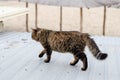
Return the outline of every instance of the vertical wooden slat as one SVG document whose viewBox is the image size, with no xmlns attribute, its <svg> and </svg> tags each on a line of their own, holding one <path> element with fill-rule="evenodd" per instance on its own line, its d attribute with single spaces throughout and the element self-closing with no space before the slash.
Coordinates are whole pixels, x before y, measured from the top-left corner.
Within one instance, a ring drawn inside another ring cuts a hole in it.
<svg viewBox="0 0 120 80">
<path fill-rule="evenodd" d="M 28 22 L 29 16 L 30 15 L 26 14 L 26 31 L 29 32 L 28 26 Z M 28 2 L 26 2 L 26 8 L 28 8 Z"/>
<path fill-rule="evenodd" d="M 103 34 L 105 37 L 105 33 L 106 27 L 105 29 L 106 23 L 106 6 L 104 6 L 104 10 L 103 23 Z"/>
<path fill-rule="evenodd" d="M 83 30 L 83 8 L 80 8 L 80 32 L 84 31 Z"/>
<path fill-rule="evenodd" d="M 60 8 L 60 31 L 62 31 L 62 5 Z"/>
<path fill-rule="evenodd" d="M 37 29 L 38 25 L 38 5 L 39 4 L 35 3 L 35 26 Z"/>
</svg>

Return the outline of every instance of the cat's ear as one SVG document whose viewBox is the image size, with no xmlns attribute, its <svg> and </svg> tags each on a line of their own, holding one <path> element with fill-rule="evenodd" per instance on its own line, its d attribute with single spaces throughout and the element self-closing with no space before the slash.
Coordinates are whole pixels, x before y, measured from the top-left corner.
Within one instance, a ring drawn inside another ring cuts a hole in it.
<svg viewBox="0 0 120 80">
<path fill-rule="evenodd" d="M 37 29 L 31 28 L 33 32 L 37 32 Z"/>
</svg>

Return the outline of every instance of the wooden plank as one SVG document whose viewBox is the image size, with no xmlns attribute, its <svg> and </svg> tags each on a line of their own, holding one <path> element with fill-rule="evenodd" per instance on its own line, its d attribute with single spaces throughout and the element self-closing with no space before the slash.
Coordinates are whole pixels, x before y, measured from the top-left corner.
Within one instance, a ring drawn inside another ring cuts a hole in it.
<svg viewBox="0 0 120 80">
<path fill-rule="evenodd" d="M 26 31 L 29 32 L 29 30 L 28 27 L 29 29 L 28 24 L 29 16 L 30 15 L 26 14 Z M 27 9 L 29 5 L 27 1 L 26 3 L 26 7 Z"/>
<path fill-rule="evenodd" d="M 103 23 L 103 33 L 104 37 L 105 35 L 106 27 L 105 29 L 106 25 L 106 14 L 107 10 L 106 12 L 106 6 L 104 6 L 104 10 Z"/>
<path fill-rule="evenodd" d="M 35 26 L 37 29 L 38 25 L 38 5 L 39 4 L 35 3 Z"/>
<path fill-rule="evenodd" d="M 1 6 L 0 7 L 0 21 L 3 21 L 7 19 L 16 17 L 17 16 L 23 15 L 28 13 L 28 9 L 27 8 L 15 7 Z"/>
<path fill-rule="evenodd" d="M 62 25 L 63 27 L 62 22 L 63 18 L 62 17 L 63 12 L 62 11 L 62 5 L 60 8 L 60 31 L 62 31 Z"/>
<path fill-rule="evenodd" d="M 3 25 L 4 27 L 3 22 L 4 21 L 0 21 L 0 32 L 4 31 L 3 30 Z"/>
<path fill-rule="evenodd" d="M 80 8 L 80 32 L 84 31 L 83 30 L 83 8 Z"/>
</svg>

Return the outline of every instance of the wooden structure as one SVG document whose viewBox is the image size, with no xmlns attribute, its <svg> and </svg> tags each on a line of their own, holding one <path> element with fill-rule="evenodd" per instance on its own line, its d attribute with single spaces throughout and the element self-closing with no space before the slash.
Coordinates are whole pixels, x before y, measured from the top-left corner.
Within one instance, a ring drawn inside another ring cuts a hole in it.
<svg viewBox="0 0 120 80">
<path fill-rule="evenodd" d="M 93 0 L 95 1 L 91 0 L 87 0 L 83 1 L 77 0 L 45 0 L 47 1 L 41 0 L 19 0 L 17 1 L 22 1 L 26 2 L 26 8 L 30 7 L 29 6 L 29 3 L 35 3 L 35 27 L 38 27 L 38 4 L 52 5 L 59 6 L 60 6 L 60 25 L 59 23 L 60 27 L 60 31 L 61 31 L 63 26 L 62 25 L 62 18 L 63 20 L 62 15 L 63 11 L 62 13 L 62 7 L 66 6 L 70 7 L 68 6 L 76 7 L 80 7 L 80 30 L 82 33 L 83 29 L 83 21 L 84 23 L 83 18 L 84 20 L 83 14 L 84 16 L 83 11 L 83 7 L 89 8 L 96 7 L 104 6 L 104 10 L 103 21 L 103 29 L 102 34 L 105 35 L 106 27 L 106 17 L 107 19 L 106 15 L 107 16 L 106 14 L 107 10 L 106 6 L 111 7 L 111 6 L 119 8 L 117 7 L 120 7 L 120 1 L 116 0 Z M 29 16 L 30 15 L 26 14 L 26 31 L 28 31 L 28 24 Z"/>
<path fill-rule="evenodd" d="M 3 21 L 9 18 L 14 18 L 12 17 L 19 16 L 25 14 L 26 14 L 26 20 L 27 18 L 26 23 L 26 31 L 28 31 L 28 8 L 15 7 L 11 7 L 5 6 L 4 7 L 0 6 L 0 23 L 3 23 Z"/>
<path fill-rule="evenodd" d="M 70 0 L 72 1 L 66 0 L 51 0 L 53 1 L 49 0 L 45 0 L 47 1 L 41 0 L 18 0 L 21 1 L 28 2 L 26 3 L 27 5 L 30 1 L 30 3 L 35 3 L 35 13 L 36 11 L 35 15 L 36 13 L 35 18 L 35 27 L 37 27 L 38 23 L 37 19 L 38 15 L 38 13 L 37 15 L 38 9 L 37 4 L 41 4 L 50 5 L 60 6 L 60 32 L 62 29 L 62 18 L 63 20 L 62 15 L 62 7 L 67 6 L 80 7 L 80 30 L 82 33 L 83 29 L 83 14 L 84 16 L 83 11 L 83 7 L 89 8 L 94 7 L 104 6 L 104 10 L 103 21 L 103 29 L 102 34 L 105 35 L 106 27 L 106 11 L 107 13 L 106 8 L 107 10 L 106 6 L 109 6 L 110 7 L 115 5 L 115 7 L 120 7 L 118 4 L 120 3 L 120 1 L 112 0 L 114 1 L 110 0 L 96 0 L 92 1 L 94 0 L 81 1 L 77 0 L 76 1 Z"/>
</svg>

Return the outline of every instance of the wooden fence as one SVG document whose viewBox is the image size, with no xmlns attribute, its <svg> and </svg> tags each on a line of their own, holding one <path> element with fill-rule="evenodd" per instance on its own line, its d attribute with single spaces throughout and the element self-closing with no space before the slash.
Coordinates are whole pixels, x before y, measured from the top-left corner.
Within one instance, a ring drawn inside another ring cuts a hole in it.
<svg viewBox="0 0 120 80">
<path fill-rule="evenodd" d="M 106 31 L 105 33 L 106 29 L 106 14 L 107 10 L 106 6 L 104 6 L 104 10 L 103 21 L 102 31 L 102 35 L 104 35 L 105 37 Z M 82 32 L 84 27 L 83 24 L 83 17 L 84 19 L 83 14 L 84 16 L 83 10 L 85 9 L 81 8 L 80 9 L 80 32 Z M 38 25 L 38 8 L 39 8 L 37 3 L 35 3 L 35 26 L 37 29 Z M 63 25 L 62 20 L 63 19 L 62 16 L 63 12 L 62 11 L 63 7 L 61 5 L 60 8 L 60 20 L 59 24 L 60 28 L 60 31 L 62 31 L 62 26 L 63 28 L 62 23 Z M 29 14 L 26 14 L 26 31 L 28 32 L 29 31 L 28 28 L 28 24 Z M 27 1 L 26 3 L 26 8 L 30 7 L 29 6 L 29 4 Z"/>
</svg>

